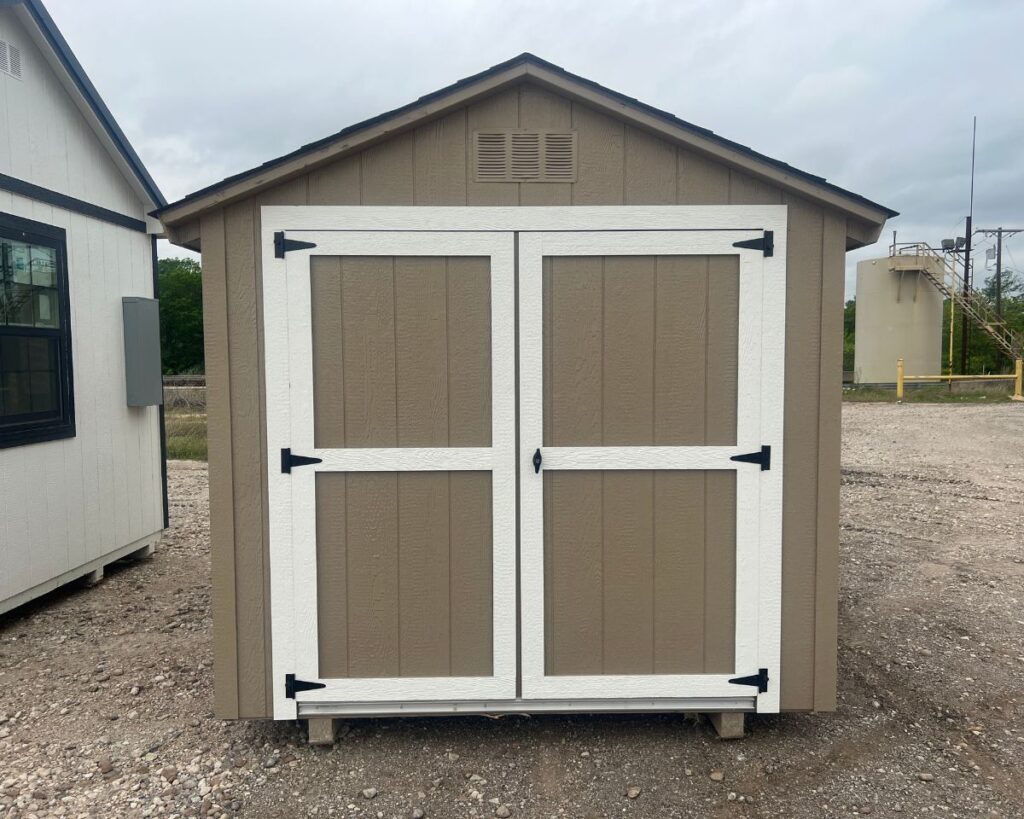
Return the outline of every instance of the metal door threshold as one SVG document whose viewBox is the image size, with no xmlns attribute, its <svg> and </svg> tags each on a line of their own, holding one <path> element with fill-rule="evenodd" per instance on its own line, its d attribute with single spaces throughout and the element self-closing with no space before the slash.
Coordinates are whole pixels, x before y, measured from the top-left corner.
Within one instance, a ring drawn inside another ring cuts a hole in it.
<svg viewBox="0 0 1024 819">
<path fill-rule="evenodd" d="M 711 698 L 684 698 L 549 700 L 439 701 L 319 702 L 297 702 L 299 718 L 339 716 L 420 716 L 464 714 L 499 715 L 503 714 L 578 713 L 602 713 L 647 712 L 651 713 L 755 711 L 755 697 Z"/>
</svg>

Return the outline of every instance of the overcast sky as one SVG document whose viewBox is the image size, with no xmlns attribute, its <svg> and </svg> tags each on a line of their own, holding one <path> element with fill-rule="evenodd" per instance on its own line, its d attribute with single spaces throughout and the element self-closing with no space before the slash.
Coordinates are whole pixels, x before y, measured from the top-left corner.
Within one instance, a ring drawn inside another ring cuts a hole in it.
<svg viewBox="0 0 1024 819">
<path fill-rule="evenodd" d="M 902 239 L 936 242 L 960 229 L 969 204 L 971 116 L 978 116 L 975 226 L 1024 226 L 1024 61 L 1017 50 L 1024 30 L 1024 4 L 1016 0 L 867 0 L 834 2 L 787 0 L 578 0 L 574 2 L 439 0 L 352 2 L 333 0 L 177 0 L 165 4 L 132 0 L 45 0 L 53 17 L 169 201 L 528 50 L 550 61 L 902 212 L 888 224 L 880 244 L 848 255 L 847 293 L 852 297 L 854 261 L 884 254 L 894 228 Z M 1008 264 L 1024 269 L 1024 236 L 1008 243 Z M 163 243 L 165 256 L 185 252 Z M 977 270 L 986 263 L 981 244 Z"/>
</svg>

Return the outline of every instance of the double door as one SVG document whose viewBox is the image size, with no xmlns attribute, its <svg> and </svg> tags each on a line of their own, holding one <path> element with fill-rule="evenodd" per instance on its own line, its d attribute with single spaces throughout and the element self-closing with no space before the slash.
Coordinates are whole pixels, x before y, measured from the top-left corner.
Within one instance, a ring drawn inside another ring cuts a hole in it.
<svg viewBox="0 0 1024 819">
<path fill-rule="evenodd" d="M 275 716 L 635 708 L 778 709 L 779 664 L 785 208 L 267 208 L 263 209 L 263 297 L 270 522 L 272 657 Z"/>
</svg>

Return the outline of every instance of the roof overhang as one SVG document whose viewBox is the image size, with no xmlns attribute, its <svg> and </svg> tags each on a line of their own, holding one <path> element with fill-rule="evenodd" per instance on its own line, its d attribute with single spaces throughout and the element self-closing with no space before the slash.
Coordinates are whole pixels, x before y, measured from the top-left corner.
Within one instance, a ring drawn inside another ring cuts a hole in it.
<svg viewBox="0 0 1024 819">
<path fill-rule="evenodd" d="M 848 226 L 847 247 L 851 249 L 875 242 L 886 220 L 897 212 L 789 165 L 766 156 L 646 104 L 567 71 L 530 54 L 524 54 L 419 99 L 410 104 L 352 126 L 257 167 L 200 190 L 154 212 L 170 229 L 195 220 L 202 212 L 228 204 L 363 149 L 510 86 L 526 81 L 532 82 L 621 119 L 675 143 L 847 215 Z"/>
<path fill-rule="evenodd" d="M 53 20 L 40 0 L 0 0 L 0 7 L 10 7 L 24 27 L 77 107 L 147 210 L 166 206 L 166 200 L 100 96 Z M 150 232 L 159 232 L 159 223 L 150 219 Z"/>
</svg>

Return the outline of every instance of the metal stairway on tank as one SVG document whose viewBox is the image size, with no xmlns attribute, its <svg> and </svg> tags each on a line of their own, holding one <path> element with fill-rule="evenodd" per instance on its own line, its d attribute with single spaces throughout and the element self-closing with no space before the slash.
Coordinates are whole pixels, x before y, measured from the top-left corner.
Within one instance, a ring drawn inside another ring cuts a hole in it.
<svg viewBox="0 0 1024 819">
<path fill-rule="evenodd" d="M 1024 358 L 1024 335 L 1012 332 L 998 316 L 995 309 L 981 292 L 969 287 L 965 296 L 963 279 L 941 254 L 926 244 L 915 243 L 901 246 L 890 256 L 890 269 L 894 272 L 913 270 L 922 274 L 944 297 L 949 299 L 978 326 L 988 334 L 1011 360 Z M 916 260 L 921 257 L 936 260 L 934 264 L 924 264 Z"/>
</svg>

